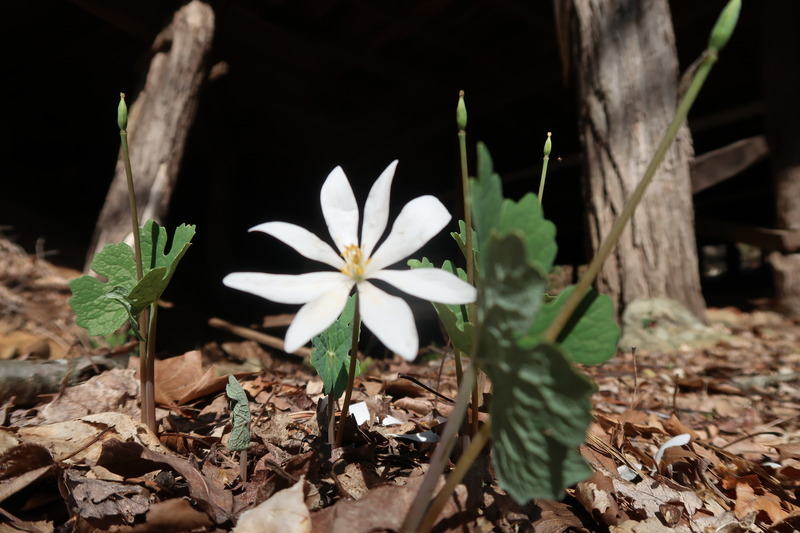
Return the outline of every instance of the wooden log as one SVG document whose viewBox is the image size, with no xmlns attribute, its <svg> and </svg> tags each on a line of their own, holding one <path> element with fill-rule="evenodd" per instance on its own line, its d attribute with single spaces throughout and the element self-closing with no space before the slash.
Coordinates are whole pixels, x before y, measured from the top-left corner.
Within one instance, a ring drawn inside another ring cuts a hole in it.
<svg viewBox="0 0 800 533">
<path fill-rule="evenodd" d="M 703 218 L 697 218 L 696 226 L 698 235 L 715 239 L 726 242 L 733 243 L 739 242 L 749 244 L 763 250 L 776 251 L 783 253 L 793 253 L 800 252 L 800 231 L 781 229 L 773 229 L 747 225 L 729 221 L 725 221 Z"/>
<path fill-rule="evenodd" d="M 116 368 L 127 368 L 128 353 L 110 354 L 100 356 L 50 360 L 0 360 L 0 405 L 12 399 L 15 406 L 33 405 L 43 400 L 42 395 L 57 393 L 62 387 L 75 385 L 85 380 L 95 370 L 100 371 Z"/>
<path fill-rule="evenodd" d="M 692 193 L 695 194 L 732 177 L 738 174 L 764 158 L 768 153 L 768 148 L 765 137 L 761 135 L 740 140 L 715 150 L 703 154 L 696 157 L 691 166 Z"/>
<path fill-rule="evenodd" d="M 212 45 L 215 23 L 214 13 L 210 6 L 197 0 L 192 0 L 176 12 L 170 25 L 161 32 L 154 42 L 154 51 L 144 87 L 131 107 L 128 129 L 131 162 L 141 224 L 149 218 L 159 221 L 165 216 L 177 178 L 188 134 L 196 114 L 199 95 L 208 70 L 207 57 Z M 118 160 L 113 180 L 98 220 L 85 265 L 87 272 L 94 254 L 106 244 L 125 240 L 131 233 L 126 178 L 121 156 Z"/>
</svg>

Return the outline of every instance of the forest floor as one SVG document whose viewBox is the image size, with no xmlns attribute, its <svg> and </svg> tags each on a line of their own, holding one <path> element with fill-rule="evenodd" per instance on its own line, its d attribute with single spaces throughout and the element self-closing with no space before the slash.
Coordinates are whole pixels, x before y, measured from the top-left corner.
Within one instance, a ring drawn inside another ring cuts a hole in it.
<svg viewBox="0 0 800 533">
<path fill-rule="evenodd" d="M 323 396 L 321 382 L 300 359 L 285 358 L 251 341 L 213 343 L 159 362 L 156 386 L 160 432 L 157 437 L 139 423 L 137 363 L 129 354 L 133 346 L 89 348 L 68 307 L 70 274 L 28 255 L 0 238 L 0 531 L 253 531 L 373 532 L 398 530 L 425 473 L 433 445 L 406 436 L 436 433 L 451 404 L 403 376 L 410 376 L 450 399 L 457 393 L 452 359 L 413 364 L 390 361 L 374 362 L 357 383 L 356 402 L 364 402 L 370 420 L 346 433 L 344 448 L 332 451 L 319 436 L 316 406 Z M 595 473 L 587 480 L 569 488 L 561 501 L 537 500 L 520 507 L 497 486 L 488 457 L 480 457 L 438 519 L 436 531 L 542 531 L 691 532 L 800 531 L 800 325 L 772 312 L 709 308 L 707 321 L 727 338 L 714 346 L 661 353 L 620 353 L 608 363 L 584 370 L 595 380 L 594 417 L 581 452 Z M 225 447 L 230 430 L 226 375 L 236 374 L 250 398 L 252 437 L 247 456 L 248 480 L 240 479 L 239 456 Z M 668 447 L 657 462 L 658 449 L 673 436 L 689 434 L 689 444 Z M 388 414 L 401 423 L 383 426 Z"/>
</svg>

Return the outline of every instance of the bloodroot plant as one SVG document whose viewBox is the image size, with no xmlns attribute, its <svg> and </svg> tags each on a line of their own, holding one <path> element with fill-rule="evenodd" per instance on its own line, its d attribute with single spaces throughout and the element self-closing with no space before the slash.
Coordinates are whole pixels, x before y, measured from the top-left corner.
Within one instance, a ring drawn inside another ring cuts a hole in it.
<svg viewBox="0 0 800 533">
<path fill-rule="evenodd" d="M 329 174 L 322 187 L 320 197 L 322 212 L 335 248 L 304 228 L 286 222 L 268 222 L 250 228 L 277 238 L 307 258 L 327 264 L 337 270 L 291 275 L 251 272 L 231 273 L 223 279 L 224 285 L 281 303 L 303 304 L 286 333 L 285 348 L 287 352 L 294 352 L 333 324 L 341 314 L 351 293 L 356 294 L 351 322 L 350 366 L 340 421 L 347 417 L 357 363 L 358 334 L 361 321 L 387 348 L 412 361 L 418 353 L 418 336 L 411 309 L 405 301 L 376 287 L 370 280 L 383 281 L 413 296 L 452 305 L 474 302 L 477 293 L 475 288 L 452 273 L 439 269 L 395 270 L 387 268 L 417 251 L 448 224 L 452 216 L 439 200 L 429 194 L 407 202 L 397 217 L 389 234 L 381 245 L 376 246 L 387 228 L 391 185 L 397 164 L 394 160 L 372 186 L 365 205 L 360 237 L 358 231 L 360 213 L 353 191 L 342 168 L 337 167 Z M 340 445 L 344 423 L 340 423 L 333 442 Z M 333 423 L 333 398 L 329 398 L 329 421 Z M 329 437 L 334 432 L 329 425 Z"/>
<path fill-rule="evenodd" d="M 154 432 L 158 431 L 155 417 L 154 374 L 157 303 L 170 281 L 179 262 L 189 248 L 196 226 L 183 224 L 175 230 L 169 252 L 165 252 L 168 238 L 166 229 L 149 219 L 140 229 L 138 218 L 127 140 L 127 107 L 122 93 L 118 109 L 118 121 L 123 159 L 127 178 L 134 243 L 133 249 L 126 243 L 108 244 L 94 256 L 91 267 L 96 274 L 105 278 L 105 282 L 86 274 L 69 283 L 73 296 L 69 302 L 76 314 L 76 323 L 93 335 L 106 336 L 114 333 L 127 323 L 140 341 L 140 371 L 142 420 Z"/>
</svg>

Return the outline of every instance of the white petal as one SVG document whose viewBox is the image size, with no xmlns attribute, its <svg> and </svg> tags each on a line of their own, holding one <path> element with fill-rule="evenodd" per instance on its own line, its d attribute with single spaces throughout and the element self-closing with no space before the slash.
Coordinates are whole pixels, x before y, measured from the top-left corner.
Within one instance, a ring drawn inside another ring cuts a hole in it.
<svg viewBox="0 0 800 533">
<path fill-rule="evenodd" d="M 347 285 L 347 293 L 353 284 L 352 279 L 339 272 L 317 272 L 298 275 L 287 275 L 247 272 L 228 274 L 223 280 L 223 284 L 229 287 L 253 294 L 275 302 L 290 304 L 303 304 L 311 301 L 330 290 L 345 290 L 339 288 L 343 285 Z"/>
<path fill-rule="evenodd" d="M 407 257 L 418 250 L 445 227 L 452 217 L 442 203 L 433 196 L 423 196 L 415 199 L 406 204 L 395 221 L 389 235 L 371 258 L 366 270 L 366 275 L 391 265 Z"/>
<path fill-rule="evenodd" d="M 475 288 L 452 273 L 436 268 L 419 268 L 407 270 L 382 270 L 372 274 L 369 279 L 380 279 L 411 295 L 430 301 L 454 305 L 470 303 L 476 300 L 477 292 Z"/>
<path fill-rule="evenodd" d="M 320 198 L 323 215 L 332 238 L 340 253 L 344 250 L 347 245 L 358 245 L 358 232 L 359 213 L 354 194 L 348 180 L 341 167 L 337 166 L 329 175 L 322 187 Z"/>
<path fill-rule="evenodd" d="M 339 316 L 343 310 L 353 284 L 344 282 L 301 307 L 286 333 L 284 350 L 289 353 L 293 353 L 331 325 Z"/>
<path fill-rule="evenodd" d="M 253 227 L 248 231 L 259 231 L 273 236 L 294 249 L 299 253 L 307 258 L 327 264 L 337 269 L 343 268 L 345 260 L 328 244 L 311 232 L 299 226 L 284 222 L 268 222 Z"/>
<path fill-rule="evenodd" d="M 691 434 L 680 434 L 671 438 L 667 441 L 658 449 L 656 454 L 654 458 L 656 465 L 659 465 L 665 451 L 672 447 L 678 447 L 683 446 L 689 443 L 691 439 Z"/>
<path fill-rule="evenodd" d="M 386 168 L 373 185 L 368 196 L 365 206 L 361 238 L 361 248 L 365 257 L 369 257 L 378 241 L 383 234 L 387 226 L 390 203 L 390 189 L 398 162 L 396 159 Z"/>
<path fill-rule="evenodd" d="M 368 282 L 364 281 L 358 284 L 360 312 L 364 325 L 388 348 L 410 361 L 415 360 L 418 350 L 418 336 L 412 312 L 407 303 L 400 298 L 388 294 Z"/>
</svg>

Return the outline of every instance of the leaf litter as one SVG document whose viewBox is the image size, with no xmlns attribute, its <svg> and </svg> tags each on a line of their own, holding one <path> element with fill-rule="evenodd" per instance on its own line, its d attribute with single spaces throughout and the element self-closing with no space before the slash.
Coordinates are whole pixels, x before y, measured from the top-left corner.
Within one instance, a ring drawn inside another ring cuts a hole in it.
<svg viewBox="0 0 800 533">
<path fill-rule="evenodd" d="M 137 364 L 129 361 L 128 369 L 86 365 L 72 381 L 61 375 L 50 388 L 24 402 L 7 396 L 0 410 L 0 531 L 110 530 L 121 531 L 259 531 L 268 516 L 285 531 L 392 531 L 400 525 L 427 467 L 432 445 L 398 437 L 440 430 L 450 402 L 403 377 L 409 375 L 450 399 L 457 391 L 452 360 L 424 363 L 372 362 L 357 381 L 354 402 L 366 402 L 367 420 L 348 425 L 344 449 L 332 450 L 320 440 L 318 402 L 324 397 L 322 381 L 303 364 L 248 341 L 209 345 L 159 362 L 156 385 L 161 433 L 158 438 L 139 422 Z M 717 346 L 650 353 L 629 351 L 600 366 L 584 368 L 595 381 L 593 420 L 579 451 L 590 466 L 591 476 L 570 488 L 562 501 L 538 500 L 521 507 L 498 488 L 488 459 L 481 456 L 438 519 L 437 531 L 685 531 L 689 532 L 790 531 L 800 529 L 800 349 L 800 325 L 768 311 L 743 312 L 727 308 L 708 310 L 708 324 L 727 335 Z M 67 276 L 45 262 L 27 256 L 9 242 L 0 239 L 0 292 L 0 344 L 6 364 L 36 361 L 31 345 L 47 344 L 46 357 L 75 359 L 111 356 L 111 347 L 91 348 L 69 317 Z M 241 482 L 237 456 L 226 448 L 231 435 L 230 412 L 225 390 L 229 375 L 235 375 L 246 392 L 250 412 L 252 436 L 248 450 L 249 480 Z M 401 424 L 381 425 L 388 416 Z"/>
</svg>

